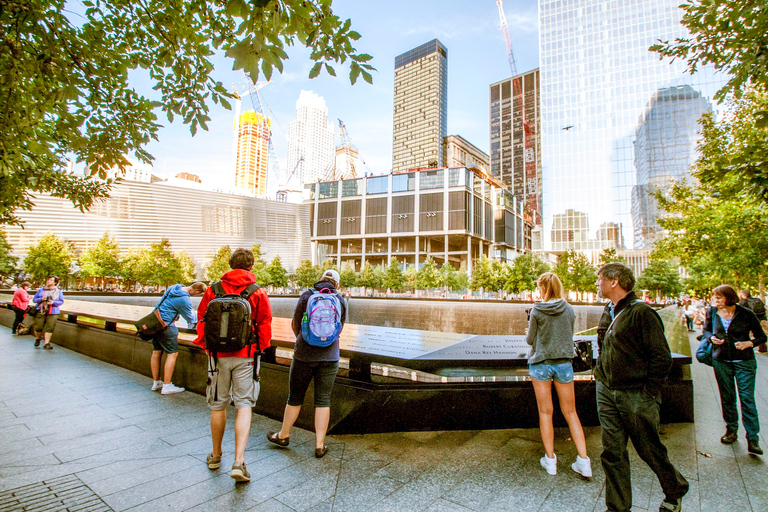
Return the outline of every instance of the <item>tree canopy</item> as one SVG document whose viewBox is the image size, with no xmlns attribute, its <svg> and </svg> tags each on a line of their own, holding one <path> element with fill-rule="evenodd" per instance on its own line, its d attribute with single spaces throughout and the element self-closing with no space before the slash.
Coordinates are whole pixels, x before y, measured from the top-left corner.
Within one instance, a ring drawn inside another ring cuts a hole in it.
<svg viewBox="0 0 768 512">
<path fill-rule="evenodd" d="M 342 20 L 332 12 L 331 0 L 142 0 L 134 2 L 115 0 L 82 0 L 82 12 L 73 12 L 66 0 L 45 0 L 38 2 L 1 2 L 0 21 L 4 33 L 0 40 L 0 160 L 0 223 L 19 223 L 15 210 L 32 208 L 32 194 L 44 192 L 69 199 L 82 210 L 108 194 L 111 183 L 63 172 L 69 157 L 88 165 L 88 173 L 103 178 L 115 166 L 123 170 L 128 163 L 124 155 L 134 153 L 141 162 L 149 163 L 153 157 L 143 149 L 150 140 L 158 138 L 160 113 L 171 122 L 178 117 L 195 133 L 198 128 L 207 129 L 211 102 L 228 107 L 233 94 L 213 77 L 213 57 L 218 53 L 233 59 L 233 70 L 243 70 L 254 83 L 261 77 L 269 80 L 275 70 L 282 73 L 286 47 L 298 44 L 308 47 L 313 65 L 308 77 L 315 78 L 323 69 L 335 77 L 334 64 L 349 64 L 349 78 L 353 85 L 359 76 L 372 83 L 370 56 L 357 51 L 352 45 L 361 36 L 351 28 L 351 20 Z M 128 78 L 137 73 L 148 78 L 158 98 L 149 98 L 135 91 Z"/>
<path fill-rule="evenodd" d="M 228 244 L 219 248 L 216 253 L 206 267 L 205 276 L 208 281 L 213 282 L 220 280 L 221 276 L 230 270 L 229 261 L 233 252 Z"/>
<path fill-rule="evenodd" d="M 39 283 L 44 282 L 47 276 L 52 275 L 56 275 L 62 280 L 69 274 L 71 265 L 75 259 L 75 255 L 74 251 L 69 243 L 49 231 L 41 237 L 38 243 L 29 247 L 24 262 L 24 269 L 33 276 L 34 280 Z"/>
<path fill-rule="evenodd" d="M 267 284 L 274 287 L 284 287 L 288 285 L 287 273 L 286 269 L 282 265 L 279 255 L 274 257 L 266 269 L 268 277 Z"/>
<path fill-rule="evenodd" d="M 678 266 L 669 261 L 657 260 L 652 260 L 642 273 L 636 280 L 636 288 L 643 290 L 648 290 L 653 291 L 656 298 L 660 299 L 663 297 L 676 297 L 682 290 L 682 286 L 678 270 Z"/>
<path fill-rule="evenodd" d="M 7 240 L 6 234 L 4 230 L 0 229 L 0 281 L 2 281 L 16 273 L 16 267 L 18 262 L 18 258 L 11 255 L 12 247 Z"/>
<path fill-rule="evenodd" d="M 538 278 L 544 273 L 550 270 L 549 265 L 541 260 L 535 253 L 526 253 L 519 256 L 514 260 L 507 280 L 504 286 L 505 289 L 514 293 L 519 293 L 525 291 L 536 291 Z"/>
<path fill-rule="evenodd" d="M 89 276 L 101 278 L 110 277 L 118 277 L 122 274 L 121 253 L 119 245 L 116 239 L 107 232 L 92 246 L 87 249 L 79 256 L 78 260 L 81 268 L 80 273 L 85 276 Z"/>
</svg>

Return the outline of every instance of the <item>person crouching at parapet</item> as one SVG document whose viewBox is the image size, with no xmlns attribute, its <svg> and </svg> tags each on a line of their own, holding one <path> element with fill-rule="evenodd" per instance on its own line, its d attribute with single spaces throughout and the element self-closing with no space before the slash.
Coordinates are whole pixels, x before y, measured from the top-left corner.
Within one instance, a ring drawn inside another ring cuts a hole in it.
<svg viewBox="0 0 768 512">
<path fill-rule="evenodd" d="M 52 346 L 50 342 L 60 311 L 60 307 L 64 301 L 64 296 L 62 290 L 58 287 L 59 281 L 59 277 L 51 275 L 47 278 L 45 286 L 38 289 L 32 301 L 37 305 L 38 312 L 35 318 L 34 329 L 36 339 L 33 346 L 38 347 L 43 339 L 44 341 L 43 349 L 52 350 Z"/>
</svg>

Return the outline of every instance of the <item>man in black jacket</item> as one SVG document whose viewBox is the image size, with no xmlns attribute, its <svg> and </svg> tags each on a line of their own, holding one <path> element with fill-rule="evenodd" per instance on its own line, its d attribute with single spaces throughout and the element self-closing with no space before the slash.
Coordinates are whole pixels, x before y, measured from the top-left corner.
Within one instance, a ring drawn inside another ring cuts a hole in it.
<svg viewBox="0 0 768 512">
<path fill-rule="evenodd" d="M 610 300 L 602 316 L 598 329 L 599 356 L 595 370 L 598 414 L 601 425 L 603 450 L 601 460 L 606 479 L 606 507 L 611 512 L 629 512 L 632 504 L 630 467 L 626 443 L 630 438 L 638 454 L 650 467 L 656 475 L 666 496 L 659 508 L 659 512 L 680 511 L 682 498 L 688 490 L 689 484 L 670 462 L 666 448 L 659 438 L 661 391 L 672 364 L 670 351 L 659 315 L 632 292 L 635 280 L 631 269 L 620 263 L 608 263 L 599 270 L 596 284 L 599 295 Z"/>
</svg>

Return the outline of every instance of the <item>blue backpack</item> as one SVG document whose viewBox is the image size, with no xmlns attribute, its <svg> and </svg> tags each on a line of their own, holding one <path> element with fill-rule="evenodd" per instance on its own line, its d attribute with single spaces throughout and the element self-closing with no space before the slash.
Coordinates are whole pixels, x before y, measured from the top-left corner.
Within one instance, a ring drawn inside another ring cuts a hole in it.
<svg viewBox="0 0 768 512">
<path fill-rule="evenodd" d="M 308 300 L 302 323 L 302 338 L 310 345 L 320 347 L 328 347 L 338 339 L 342 329 L 341 314 L 341 300 L 337 295 L 326 288 L 320 291 L 314 290 Z"/>
</svg>

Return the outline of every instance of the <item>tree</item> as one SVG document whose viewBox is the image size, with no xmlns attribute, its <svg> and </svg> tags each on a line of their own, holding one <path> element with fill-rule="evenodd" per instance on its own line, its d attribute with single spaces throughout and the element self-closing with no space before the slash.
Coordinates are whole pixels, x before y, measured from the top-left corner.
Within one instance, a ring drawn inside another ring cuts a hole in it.
<svg viewBox="0 0 768 512">
<path fill-rule="evenodd" d="M 124 280 L 131 286 L 135 283 L 145 284 L 149 282 L 151 277 L 153 263 L 150 258 L 149 249 L 144 247 L 130 247 L 122 256 L 122 265 L 121 274 Z"/>
<path fill-rule="evenodd" d="M 403 288 L 408 290 L 415 291 L 417 288 L 417 284 L 418 270 L 415 265 L 407 265 L 405 270 L 403 274 Z"/>
<path fill-rule="evenodd" d="M 497 269 L 494 266 L 493 261 L 489 259 L 487 255 L 483 254 L 481 258 L 477 260 L 473 269 L 471 288 L 474 290 L 484 289 L 486 291 L 495 291 L 501 289 L 496 287 L 498 280 L 495 274 Z"/>
<path fill-rule="evenodd" d="M 504 285 L 504 289 L 516 293 L 520 293 L 524 291 L 536 291 L 538 278 L 544 273 L 550 270 L 549 265 L 542 261 L 538 256 L 533 253 L 525 253 L 514 260 L 510 270 L 509 276 Z"/>
<path fill-rule="evenodd" d="M 394 292 L 402 291 L 404 286 L 404 275 L 399 260 L 393 256 L 386 270 L 383 281 L 382 286 Z"/>
<path fill-rule="evenodd" d="M 367 288 L 375 289 L 381 287 L 382 284 L 381 279 L 381 274 L 377 274 L 373 266 L 367 261 L 357 278 L 357 285 L 363 287 L 365 292 Z"/>
<path fill-rule="evenodd" d="M 341 284 L 348 288 L 351 288 L 357 285 L 357 275 L 352 264 L 348 262 L 340 273 Z"/>
<path fill-rule="evenodd" d="M 642 290 L 653 290 L 658 301 L 663 297 L 674 297 L 680 294 L 682 290 L 682 286 L 677 266 L 668 261 L 656 260 L 652 260 L 636 281 L 636 287 Z"/>
<path fill-rule="evenodd" d="M 459 278 L 458 273 L 451 263 L 445 262 L 440 268 L 439 281 L 439 285 L 451 291 L 457 291 L 460 289 L 459 284 Z"/>
<path fill-rule="evenodd" d="M 751 85 L 764 90 L 768 90 L 768 13 L 764 0 L 687 0 L 681 7 L 685 12 L 680 23 L 687 29 L 688 37 L 677 38 L 674 42 L 661 41 L 649 49 L 663 56 L 687 60 L 689 72 L 693 73 L 701 66 L 710 64 L 731 78 L 715 97 L 720 101 L 729 93 L 734 93 L 738 97 Z"/>
<path fill-rule="evenodd" d="M 151 244 L 146 256 L 151 263 L 148 270 L 147 282 L 153 283 L 159 286 L 164 286 L 184 281 L 183 276 L 182 263 L 173 252 L 170 240 L 163 238 L 158 242 Z"/>
<path fill-rule="evenodd" d="M 338 272 L 339 270 L 336 264 L 336 259 L 334 258 L 331 258 L 324 260 L 321 265 L 321 268 L 323 272 L 327 270 L 335 270 Z"/>
<path fill-rule="evenodd" d="M 282 265 L 279 255 L 276 255 L 268 266 L 266 270 L 269 277 L 267 283 L 269 285 L 275 287 L 285 287 L 288 283 L 286 270 Z"/>
<path fill-rule="evenodd" d="M 456 283 L 455 288 L 452 288 L 453 291 L 466 290 L 469 288 L 470 280 L 468 274 L 465 270 L 460 270 L 456 275 Z"/>
<path fill-rule="evenodd" d="M 434 259 L 429 255 L 422 267 L 418 272 L 417 279 L 417 288 L 429 290 L 438 287 L 440 283 L 440 272 Z"/>
<path fill-rule="evenodd" d="M 0 41 L 0 86 L 4 105 L 0 114 L 0 223 L 19 223 L 15 210 L 32 208 L 31 193 L 50 192 L 55 196 L 68 198 L 81 210 L 89 208 L 93 201 L 107 196 L 111 183 L 61 172 L 71 154 L 79 162 L 88 163 L 89 173 L 105 178 L 107 171 L 116 166 L 123 170 L 128 163 L 124 155 L 134 152 L 140 161 L 147 163 L 153 158 L 142 148 L 159 134 L 158 112 L 172 122 L 178 116 L 194 134 L 199 127 L 207 129 L 211 101 L 228 109 L 233 94 L 213 78 L 213 55 L 223 53 L 233 60 L 233 69 L 246 72 L 254 84 L 261 76 L 269 81 L 275 68 L 282 73 L 286 47 L 298 43 L 310 49 L 310 59 L 315 62 L 308 77 L 317 77 L 323 68 L 332 76 L 337 75 L 332 63 L 349 64 L 349 78 L 353 85 L 359 76 L 372 83 L 370 55 L 358 53 L 352 45 L 361 36 L 351 29 L 351 20 L 343 21 L 333 13 L 330 0 L 255 0 L 251 2 L 215 0 L 205 2 L 184 0 L 129 2 L 113 0 L 83 0 L 84 12 L 73 15 L 63 0 L 35 2 L 1 2 L 0 21 L 4 33 Z M 138 74 L 148 77 L 161 101 L 154 101 L 136 92 L 128 77 Z"/>
<path fill-rule="evenodd" d="M 232 253 L 231 249 L 229 245 L 224 245 L 218 249 L 216 253 L 206 267 L 205 274 L 206 279 L 210 282 L 218 281 L 222 275 L 230 270 L 229 263 Z"/>
<path fill-rule="evenodd" d="M 260 244 L 257 243 L 252 246 L 252 251 L 254 255 L 254 264 L 251 272 L 256 276 L 256 283 L 264 284 L 268 282 L 269 277 L 267 271 L 267 263 L 263 256 Z"/>
<path fill-rule="evenodd" d="M 16 275 L 16 267 L 18 262 L 18 258 L 12 255 L 12 246 L 8 243 L 5 231 L 0 228 L 0 282 L 4 281 L 6 278 Z"/>
<path fill-rule="evenodd" d="M 105 232 L 103 236 L 92 246 L 85 250 L 79 257 L 80 273 L 85 276 L 89 276 L 98 278 L 119 277 L 122 275 L 121 252 L 119 245 L 116 239 Z"/>
<path fill-rule="evenodd" d="M 320 268 L 316 266 L 313 266 L 309 260 L 303 260 L 296 269 L 292 279 L 299 288 L 308 288 L 314 285 L 320 279 L 321 275 Z"/>
<path fill-rule="evenodd" d="M 613 262 L 624 263 L 627 262 L 623 256 L 618 255 L 616 248 L 605 248 L 599 256 L 600 266 Z"/>
<path fill-rule="evenodd" d="M 569 250 L 561 255 L 560 260 L 555 266 L 552 271 L 558 275 L 567 291 L 575 291 L 582 295 L 585 292 L 596 292 L 595 282 L 596 280 L 596 269 L 585 255 L 574 250 Z"/>
<path fill-rule="evenodd" d="M 173 280 L 174 282 L 185 283 L 191 283 L 197 279 L 197 271 L 195 261 L 183 250 L 174 255 L 179 263 L 179 274 L 177 279 Z"/>
<path fill-rule="evenodd" d="M 71 265 L 75 259 L 75 255 L 74 251 L 69 243 L 50 232 L 42 236 L 36 245 L 29 247 L 27 254 L 24 260 L 24 269 L 31 274 L 36 282 L 44 282 L 48 275 L 56 275 L 61 279 L 66 277 L 69 274 Z"/>
</svg>

